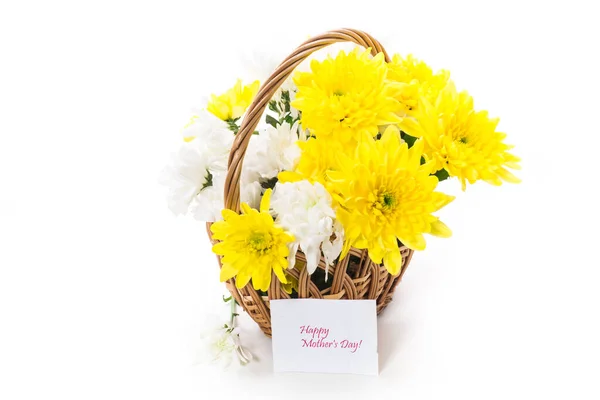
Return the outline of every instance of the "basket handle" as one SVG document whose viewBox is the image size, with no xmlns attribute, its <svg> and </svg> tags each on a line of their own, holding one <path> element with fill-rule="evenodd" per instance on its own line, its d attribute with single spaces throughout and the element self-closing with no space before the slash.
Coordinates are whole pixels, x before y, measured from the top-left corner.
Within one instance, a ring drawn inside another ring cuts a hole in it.
<svg viewBox="0 0 600 400">
<path fill-rule="evenodd" d="M 243 161 L 250 139 L 264 112 L 269 102 L 275 93 L 299 64 L 315 51 L 338 42 L 352 42 L 367 48 L 371 48 L 371 52 L 374 56 L 379 53 L 383 53 L 387 63 L 391 60 L 380 43 L 367 33 L 353 29 L 338 29 L 311 38 L 302 44 L 282 62 L 266 81 L 262 85 L 253 101 L 249 107 L 233 143 L 228 162 L 228 168 L 224 190 L 224 207 L 239 213 L 240 209 L 240 183 Z"/>
</svg>

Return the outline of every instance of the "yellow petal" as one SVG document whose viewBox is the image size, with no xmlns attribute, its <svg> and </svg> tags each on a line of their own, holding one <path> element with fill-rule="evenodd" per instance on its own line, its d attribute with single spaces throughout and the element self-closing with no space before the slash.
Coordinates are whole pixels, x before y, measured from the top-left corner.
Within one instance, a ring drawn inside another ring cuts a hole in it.
<svg viewBox="0 0 600 400">
<path fill-rule="evenodd" d="M 409 166 L 419 166 L 421 157 L 423 154 L 424 145 L 424 141 L 422 139 L 418 139 L 408 151 L 409 153 L 409 161 L 408 159 Z"/>
<path fill-rule="evenodd" d="M 383 262 L 386 269 L 393 277 L 400 273 L 402 265 L 402 257 L 400 252 L 398 248 L 396 248 L 386 252 L 383 258 Z"/>
<path fill-rule="evenodd" d="M 405 237 L 400 238 L 401 241 L 408 247 L 414 250 L 425 250 L 426 244 L 425 240 L 422 234 L 418 233 L 416 233 L 411 236 Z"/>
<path fill-rule="evenodd" d="M 359 236 L 354 242 L 353 247 L 357 248 L 358 249 L 364 249 L 368 247 L 368 243 L 364 236 Z"/>
<path fill-rule="evenodd" d="M 247 203 L 242 203 L 240 206 L 241 212 L 246 215 L 251 213 L 252 209 Z"/>
<path fill-rule="evenodd" d="M 374 263 L 379 264 L 381 263 L 383 258 L 386 254 L 386 250 L 381 247 L 382 246 L 376 245 L 374 246 L 370 246 L 369 249 L 368 253 L 370 258 Z"/>
<path fill-rule="evenodd" d="M 430 234 L 434 236 L 445 238 L 451 237 L 452 233 L 450 229 L 442 222 L 439 219 L 431 223 L 431 230 Z"/>
<path fill-rule="evenodd" d="M 220 273 L 220 282 L 224 282 L 232 278 L 237 274 L 237 270 L 230 265 L 226 264 L 221 268 Z"/>
<path fill-rule="evenodd" d="M 398 129 L 395 125 L 389 125 L 384 132 L 380 140 L 383 146 L 391 146 L 398 147 L 400 144 L 400 133 Z"/>
<path fill-rule="evenodd" d="M 350 241 L 348 240 L 347 239 L 344 243 L 344 245 L 339 258 L 341 260 L 345 258 L 352 246 Z"/>
<path fill-rule="evenodd" d="M 222 255 L 226 254 L 227 250 L 227 244 L 224 242 L 219 242 L 212 246 L 212 250 L 215 254 Z"/>
<path fill-rule="evenodd" d="M 268 291 L 270 285 L 271 277 L 271 270 L 269 266 L 266 265 L 259 267 L 259 271 L 252 276 L 252 282 L 254 289 L 264 291 Z"/>
<path fill-rule="evenodd" d="M 509 162 L 505 162 L 504 165 L 509 168 L 516 170 L 520 170 L 521 168 L 521 166 L 515 161 L 507 161 Z"/>
<path fill-rule="evenodd" d="M 246 270 L 243 270 L 239 271 L 236 277 L 236 288 L 241 289 L 247 285 L 251 278 L 251 276 Z"/>
<path fill-rule="evenodd" d="M 447 195 L 441 192 L 435 192 L 432 194 L 432 198 L 434 202 L 434 211 L 437 211 L 451 202 L 455 199 L 455 196 Z"/>
<path fill-rule="evenodd" d="M 286 284 L 289 282 L 288 281 L 284 272 L 283 268 L 280 266 L 274 266 L 273 269 L 274 272 L 277 277 L 282 284 Z"/>
<path fill-rule="evenodd" d="M 295 182 L 299 181 L 303 179 L 302 175 L 296 172 L 290 171 L 283 171 L 278 174 L 278 180 L 283 183 L 290 182 Z"/>
<path fill-rule="evenodd" d="M 260 211 L 268 213 L 269 212 L 270 202 L 272 191 L 272 189 L 267 189 L 264 194 L 260 204 Z"/>
<path fill-rule="evenodd" d="M 228 220 L 228 219 L 237 217 L 239 215 L 233 211 L 229 209 L 223 209 L 221 212 L 222 216 L 224 220 Z M 211 229 L 216 225 L 220 223 L 221 222 L 217 222 L 211 226 Z"/>
<path fill-rule="evenodd" d="M 504 181 L 512 183 L 519 183 L 522 181 L 504 168 L 499 168 L 496 172 Z"/>
</svg>

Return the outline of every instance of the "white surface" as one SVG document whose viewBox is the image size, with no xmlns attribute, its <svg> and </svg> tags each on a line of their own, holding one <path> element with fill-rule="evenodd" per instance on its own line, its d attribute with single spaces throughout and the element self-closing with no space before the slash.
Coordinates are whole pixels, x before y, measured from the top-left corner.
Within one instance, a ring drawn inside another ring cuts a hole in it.
<svg viewBox="0 0 600 400">
<path fill-rule="evenodd" d="M 598 218 L 599 75 L 597 13 L 590 2 L 405 2 L 247 2 L 237 7 L 229 2 L 193 2 L 98 1 L 2 2 L 0 6 L 0 183 L 0 399 L 181 399 L 252 398 L 318 399 L 340 394 L 346 398 L 459 399 L 598 398 L 600 365 Z M 452 240 L 428 239 L 428 250 L 415 255 L 393 302 L 379 319 L 381 374 L 377 377 L 272 373 L 270 343 L 244 315 L 242 319 L 243 340 L 260 358 L 260 362 L 228 372 L 193 362 L 203 319 L 221 303 L 218 270 L 201 223 L 171 216 L 156 177 L 180 139 L 178 130 L 188 121 L 188 110 L 199 103 L 201 97 L 231 85 L 236 77 L 236 53 L 253 45 L 267 49 L 284 42 L 283 54 L 309 35 L 342 26 L 362 28 L 380 39 L 391 52 L 413 53 L 436 67 L 448 68 L 459 88 L 469 89 L 479 106 L 502 118 L 500 126 L 523 159 L 522 184 L 497 188 L 482 184 L 471 187 L 441 214 L 454 233 Z"/>
<path fill-rule="evenodd" d="M 270 301 L 272 331 L 273 372 L 350 373 L 368 375 L 378 375 L 377 318 L 375 300 L 332 300 L 325 302 L 315 299 L 286 299 Z"/>
</svg>

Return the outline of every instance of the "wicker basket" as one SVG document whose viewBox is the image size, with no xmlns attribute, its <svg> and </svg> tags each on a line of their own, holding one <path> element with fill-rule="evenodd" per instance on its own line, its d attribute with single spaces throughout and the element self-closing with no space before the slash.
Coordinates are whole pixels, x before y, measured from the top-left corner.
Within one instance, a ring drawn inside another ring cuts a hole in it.
<svg viewBox="0 0 600 400">
<path fill-rule="evenodd" d="M 367 250 L 351 249 L 350 254 L 329 268 L 329 278 L 325 287 L 315 284 L 314 277 L 321 271 L 325 271 L 325 260 L 321 258 L 317 271 L 311 277 L 307 272 L 305 255 L 299 250 L 296 256 L 297 262 L 301 267 L 286 271 L 298 281 L 297 298 L 337 299 L 376 299 L 378 314 L 382 311 L 392 299 L 393 291 L 401 279 L 411 259 L 413 251 L 405 247 L 400 248 L 404 263 L 398 276 L 391 276 L 383 266 L 372 262 L 368 256 Z M 352 42 L 371 50 L 373 56 L 382 52 L 389 63 L 389 57 L 379 42 L 368 34 L 354 29 L 339 29 L 314 37 L 302 44 L 284 60 L 270 77 L 264 82 L 248 110 L 233 144 L 228 163 L 228 171 L 225 184 L 225 207 L 240 213 L 240 181 L 243 159 L 253 132 L 258 124 L 270 100 L 277 90 L 299 64 L 315 51 L 337 42 Z M 249 284 L 240 290 L 235 287 L 235 279 L 229 280 L 226 285 L 235 299 L 259 326 L 267 336 L 271 336 L 271 326 L 269 302 L 272 299 L 283 299 L 290 298 L 273 272 L 269 293 L 259 293 Z M 209 237 L 214 244 L 211 234 L 210 223 L 207 225 Z"/>
</svg>

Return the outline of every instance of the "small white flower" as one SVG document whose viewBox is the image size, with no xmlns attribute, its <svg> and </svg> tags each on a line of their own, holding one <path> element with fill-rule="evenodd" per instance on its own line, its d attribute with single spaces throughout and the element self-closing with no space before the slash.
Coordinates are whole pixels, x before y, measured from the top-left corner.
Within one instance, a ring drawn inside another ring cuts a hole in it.
<svg viewBox="0 0 600 400">
<path fill-rule="evenodd" d="M 342 250 L 343 238 L 343 229 L 340 223 L 335 220 L 335 213 L 332 207 L 332 198 L 321 183 L 312 184 L 307 180 L 291 183 L 277 183 L 271 199 L 271 207 L 276 216 L 277 223 L 295 236 L 296 240 L 291 246 L 288 259 L 290 263 L 289 267 L 293 268 L 295 261 L 295 254 L 299 247 L 306 254 L 307 264 L 307 270 L 311 275 L 316 269 L 323 251 L 327 267 L 331 266 Z"/>
<path fill-rule="evenodd" d="M 201 338 L 205 343 L 208 348 L 208 355 L 211 363 L 219 364 L 225 368 L 229 367 L 235 354 L 241 366 L 247 365 L 253 358 L 252 353 L 241 345 L 237 328 L 233 328 L 224 322 L 216 325 L 211 326 L 202 333 Z"/>
<path fill-rule="evenodd" d="M 269 125 L 259 131 L 259 135 L 255 135 L 251 138 L 244 162 L 245 166 L 249 170 L 249 174 L 253 174 L 263 180 L 276 177 L 278 173 L 284 170 L 292 170 L 295 166 L 300 156 L 301 152 L 297 142 L 305 139 L 299 128 L 299 121 L 291 125 L 284 123 L 275 128 Z"/>
</svg>

